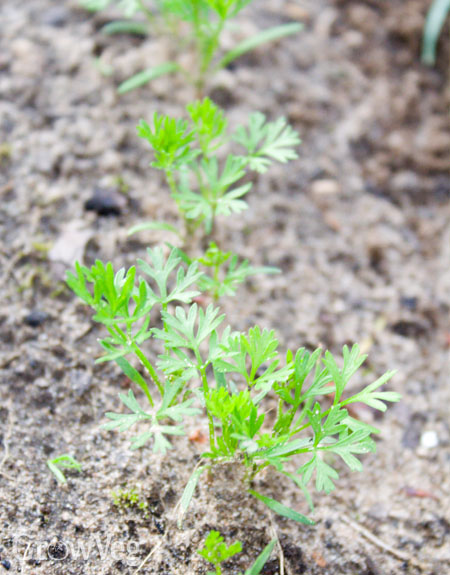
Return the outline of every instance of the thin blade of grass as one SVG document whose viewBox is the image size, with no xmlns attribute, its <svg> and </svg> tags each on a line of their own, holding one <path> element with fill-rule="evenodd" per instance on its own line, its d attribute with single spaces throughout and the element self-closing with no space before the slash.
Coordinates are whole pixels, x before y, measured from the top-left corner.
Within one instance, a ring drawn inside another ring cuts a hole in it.
<svg viewBox="0 0 450 575">
<path fill-rule="evenodd" d="M 264 549 L 250 568 L 246 570 L 245 575 L 259 575 L 268 559 L 269 559 L 271 553 L 274 547 L 277 542 L 277 539 L 273 539 Z"/>
<path fill-rule="evenodd" d="M 179 69 L 179 65 L 174 62 L 166 62 L 166 63 L 148 69 L 134 75 L 120 84 L 117 90 L 120 95 L 140 87 L 161 76 L 175 72 Z"/>
<path fill-rule="evenodd" d="M 101 32 L 107 35 L 111 35 L 128 34 L 138 36 L 144 36 L 144 37 L 148 35 L 148 25 L 142 22 L 132 21 L 122 20 L 124 21 L 117 21 L 111 22 L 105 25 L 101 28 Z"/>
<path fill-rule="evenodd" d="M 274 41 L 283 37 L 297 33 L 303 28 L 303 25 L 299 23 L 289 23 L 266 30 L 244 41 L 225 54 L 225 55 L 216 66 L 216 69 L 222 69 L 234 60 L 246 53 L 265 43 Z"/>
<path fill-rule="evenodd" d="M 437 44 L 446 19 L 450 11 L 450 0 L 434 0 L 427 14 L 424 30 L 422 52 L 421 56 L 422 62 L 428 65 L 434 65 L 436 60 L 436 54 Z"/>
<path fill-rule="evenodd" d="M 180 510 L 178 519 L 177 524 L 180 529 L 181 527 L 183 518 L 189 506 L 193 496 L 196 487 L 198 482 L 201 475 L 209 466 L 201 466 L 194 470 L 185 488 L 179 504 Z"/>
<path fill-rule="evenodd" d="M 127 233 L 129 236 L 145 230 L 163 230 L 172 232 L 179 235 L 179 231 L 175 227 L 170 224 L 162 222 L 143 222 L 145 223 L 138 224 L 130 228 Z"/>
<path fill-rule="evenodd" d="M 285 506 L 279 502 L 271 498 L 265 496 L 254 491 L 249 488 L 248 492 L 255 497 L 264 503 L 270 509 L 279 515 L 303 524 L 308 525 L 314 525 L 314 521 L 299 513 L 292 509 Z"/>
</svg>

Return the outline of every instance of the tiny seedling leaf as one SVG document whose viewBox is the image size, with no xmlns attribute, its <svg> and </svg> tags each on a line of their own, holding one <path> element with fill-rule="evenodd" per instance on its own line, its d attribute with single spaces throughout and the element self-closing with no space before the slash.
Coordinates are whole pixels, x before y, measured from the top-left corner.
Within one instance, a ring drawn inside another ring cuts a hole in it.
<svg viewBox="0 0 450 575">
<path fill-rule="evenodd" d="M 185 488 L 179 503 L 180 509 L 177 523 L 179 528 L 181 528 L 183 518 L 189 506 L 193 496 L 200 477 L 205 470 L 209 469 L 209 466 L 201 466 L 194 470 Z"/>
<path fill-rule="evenodd" d="M 270 509 L 279 515 L 290 519 L 303 524 L 308 525 L 314 525 L 314 521 L 311 520 L 305 516 L 273 499 L 260 494 L 253 490 L 249 489 L 249 493 L 264 503 Z"/>
<path fill-rule="evenodd" d="M 166 63 L 147 69 L 136 74 L 126 80 L 119 85 L 117 90 L 120 95 L 145 85 L 156 78 L 176 72 L 179 68 L 178 64 L 174 62 L 166 62 Z"/>
<path fill-rule="evenodd" d="M 228 52 L 225 55 L 216 66 L 217 70 L 223 68 L 239 57 L 263 44 L 297 33 L 303 28 L 303 25 L 299 23 L 289 23 L 266 30 L 244 41 L 236 46 Z"/>
<path fill-rule="evenodd" d="M 180 236 L 180 231 L 176 227 L 164 222 L 145 222 L 140 224 L 133 226 L 128 230 L 127 235 L 132 235 L 138 233 L 142 231 L 151 230 L 158 230 L 169 231 L 174 233 Z"/>
<path fill-rule="evenodd" d="M 74 458 L 71 455 L 65 454 L 52 459 L 47 460 L 47 465 L 58 481 L 62 484 L 66 484 L 67 480 L 64 474 L 60 468 L 67 469 L 74 469 L 79 472 L 81 472 L 82 468 L 80 463 Z"/>
<path fill-rule="evenodd" d="M 427 14 L 423 36 L 422 57 L 422 62 L 428 65 L 434 65 L 436 60 L 436 51 L 439 38 L 446 19 L 450 11 L 450 0 L 433 0 Z"/>
<path fill-rule="evenodd" d="M 131 21 L 126 20 L 122 21 L 117 21 L 111 22 L 105 25 L 101 28 L 101 32 L 107 35 L 113 35 L 128 34 L 136 36 L 147 36 L 148 32 L 148 27 L 145 23 L 141 22 Z"/>
<path fill-rule="evenodd" d="M 246 570 L 245 575 L 260 575 L 263 568 L 270 556 L 277 542 L 277 539 L 273 539 L 264 549 L 258 557 L 250 568 Z"/>
</svg>

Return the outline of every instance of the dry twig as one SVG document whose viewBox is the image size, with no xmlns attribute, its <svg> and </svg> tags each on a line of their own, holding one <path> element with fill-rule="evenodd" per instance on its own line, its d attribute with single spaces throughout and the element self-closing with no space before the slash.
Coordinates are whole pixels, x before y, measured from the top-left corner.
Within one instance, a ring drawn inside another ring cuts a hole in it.
<svg viewBox="0 0 450 575">
<path fill-rule="evenodd" d="M 398 550 L 386 543 L 376 536 L 369 530 L 355 522 L 345 515 L 340 515 L 341 519 L 347 524 L 373 544 L 394 556 L 395 558 L 408 563 L 418 568 L 422 571 L 426 571 L 430 569 L 430 565 L 422 563 L 413 557 L 405 553 Z"/>
<path fill-rule="evenodd" d="M 8 459 L 9 457 L 9 439 L 10 441 L 13 426 L 12 403 L 11 400 L 8 405 L 8 416 L 7 427 L 3 439 L 4 454 L 2 459 L 0 462 L 0 475 L 11 481 L 14 479 L 7 474 L 2 471 L 2 468 Z"/>
<path fill-rule="evenodd" d="M 280 575 L 285 575 L 285 564 L 284 553 L 278 535 L 276 528 L 276 524 L 272 513 L 269 513 L 270 517 L 271 524 L 271 528 L 273 536 L 277 541 L 277 545 L 279 556 L 280 571 Z"/>
</svg>

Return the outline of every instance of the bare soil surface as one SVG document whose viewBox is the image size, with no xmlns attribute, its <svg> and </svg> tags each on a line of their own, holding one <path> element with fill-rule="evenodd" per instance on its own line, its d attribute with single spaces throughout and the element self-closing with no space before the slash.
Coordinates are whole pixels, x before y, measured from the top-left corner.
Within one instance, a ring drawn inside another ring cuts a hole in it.
<svg viewBox="0 0 450 575">
<path fill-rule="evenodd" d="M 221 221 L 220 242 L 254 263 L 281 267 L 283 274 L 254 279 L 221 304 L 234 328 L 243 331 L 255 323 L 277 329 L 282 348 L 321 345 L 337 353 L 345 343 L 359 342 L 369 354 L 365 372 L 352 384 L 356 387 L 392 368 L 399 370 L 389 388 L 403 393 L 403 401 L 380 416 L 365 410 L 358 415 L 379 427 L 378 453 L 364 457 L 365 471 L 355 475 L 342 468 L 336 492 L 314 497 L 316 526 L 307 527 L 279 518 L 271 519 L 262 505 L 242 492 L 235 468 L 219 469 L 211 480 L 202 479 L 181 531 L 176 526 L 175 507 L 203 446 L 181 437 L 167 457 L 153 456 L 149 447 L 130 453 L 126 436 L 100 430 L 105 412 L 119 408 L 117 394 L 129 384 L 113 365 L 94 365 L 101 329 L 92 323 L 89 313 L 63 285 L 64 273 L 78 258 L 89 264 L 96 258 L 111 259 L 118 268 L 145 256 L 145 248 L 171 238 L 157 231 L 127 238 L 127 228 L 145 219 L 176 220 L 176 211 L 158 173 L 148 166 L 150 153 L 135 134 L 136 123 L 156 110 L 180 114 L 193 94 L 177 77 L 163 78 L 138 91 L 119 97 L 115 88 L 126 76 L 170 57 L 169 44 L 156 38 L 104 37 L 98 30 L 114 13 L 93 17 L 80 9 L 75 0 L 1 0 L 0 21 L 0 572 L 61 575 L 133 573 L 153 549 L 140 574 L 206 574 L 207 565 L 195 552 L 208 530 L 219 529 L 229 542 L 240 538 L 245 551 L 228 563 L 225 574 L 242 573 L 277 531 L 284 556 L 284 573 L 318 575 L 444 574 L 450 572 L 450 438 L 449 417 L 450 206 L 449 43 L 441 42 L 437 68 L 428 70 L 419 63 L 420 41 L 428 1 L 258 0 L 245 10 L 224 41 L 229 44 L 267 26 L 294 20 L 305 22 L 304 32 L 244 57 L 214 79 L 209 92 L 226 109 L 233 126 L 258 109 L 274 119 L 285 114 L 302 136 L 299 161 L 273 168 L 268 175 L 257 179 L 244 216 Z M 309 513 L 301 492 L 269 473 L 257 481 L 260 489 L 302 512 Z M 83 473 L 68 472 L 68 485 L 60 488 L 46 466 L 47 458 L 71 452 L 83 465 Z M 118 511 L 110 493 L 124 486 L 136 488 L 151 510 L 146 514 L 135 508 Z M 115 202 L 114 215 L 103 216 L 84 208 L 98 187 L 109 190 Z M 267 575 L 283 573 L 275 552 L 262 573 Z M 96 58 L 113 73 L 102 77 Z M 192 423 L 192 432 L 204 427 L 202 420 Z"/>
</svg>

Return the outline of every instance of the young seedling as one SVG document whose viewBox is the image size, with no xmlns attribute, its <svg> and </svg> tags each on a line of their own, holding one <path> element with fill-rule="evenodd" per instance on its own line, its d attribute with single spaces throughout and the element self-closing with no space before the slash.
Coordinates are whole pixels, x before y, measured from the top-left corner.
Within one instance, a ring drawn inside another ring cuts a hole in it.
<svg viewBox="0 0 450 575">
<path fill-rule="evenodd" d="M 208 572 L 208 575 L 222 575 L 221 564 L 233 556 L 242 551 L 242 544 L 238 541 L 227 547 L 223 538 L 218 531 L 210 531 L 204 542 L 203 548 L 197 551 L 205 560 L 214 565 L 215 572 Z M 261 571 L 268 559 L 277 541 L 275 538 L 267 545 L 250 568 L 246 570 L 245 575 L 259 575 Z"/>
<path fill-rule="evenodd" d="M 381 411 L 387 410 L 384 402 L 397 402 L 400 398 L 398 393 L 378 390 L 392 377 L 394 372 L 388 372 L 356 394 L 345 396 L 344 391 L 350 379 L 364 362 L 366 356 L 360 354 L 358 345 L 343 348 L 343 366 L 339 367 L 333 355 L 327 351 L 322 359 L 320 349 L 312 353 L 301 347 L 296 353 L 287 352 L 285 365 L 281 366 L 277 340 L 273 331 L 262 330 L 257 325 L 246 334 L 227 334 L 222 338 L 221 351 L 213 361 L 213 370 L 216 375 L 216 385 L 208 386 L 204 393 L 206 411 L 210 421 L 210 449 L 201 455 L 210 462 L 196 469 L 181 499 L 180 521 L 190 502 L 197 482 L 202 473 L 229 462 L 242 465 L 245 471 L 244 482 L 249 493 L 264 503 L 274 512 L 302 523 L 311 524 L 309 519 L 275 500 L 255 491 L 252 482 L 261 471 L 269 467 L 289 478 L 302 489 L 308 502 L 312 505 L 307 487 L 314 475 L 316 490 L 330 493 L 339 474 L 335 468 L 337 456 L 353 471 L 360 471 L 362 467 L 357 455 L 375 451 L 375 443 L 371 437 L 377 429 L 350 416 L 345 406 L 359 402 Z M 278 396 L 277 416 L 271 426 L 264 426 L 266 413 L 261 400 L 270 392 Z M 294 473 L 290 468 L 298 459 L 298 467 Z M 318 399 L 327 395 L 329 400 L 319 403 Z M 169 338 L 160 334 L 170 345 Z M 215 341 L 218 335 L 210 334 Z"/>
<path fill-rule="evenodd" d="M 81 472 L 82 468 L 80 463 L 75 460 L 71 455 L 65 454 L 52 459 L 47 460 L 47 465 L 60 484 L 66 484 L 67 480 L 64 474 L 61 469 L 74 469 L 79 472 Z"/>
<path fill-rule="evenodd" d="M 230 252 L 222 252 L 215 242 L 210 242 L 209 246 L 204 255 L 192 259 L 184 252 L 180 249 L 175 250 L 186 264 L 190 265 L 197 261 L 204 274 L 197 282 L 198 288 L 203 292 L 209 293 L 216 302 L 224 296 L 234 296 L 239 285 L 246 281 L 247 278 L 259 274 L 276 274 L 280 273 L 280 269 L 269 266 L 251 266 L 248 260 L 244 260 L 240 262 L 237 255 Z"/>
<path fill-rule="evenodd" d="M 215 571 L 215 575 L 221 575 L 222 571 L 221 564 L 242 551 L 242 544 L 239 540 L 228 546 L 224 543 L 224 539 L 218 531 L 211 530 L 205 540 L 203 548 L 199 549 L 198 552 L 205 560 L 214 565 Z M 207 575 L 214 575 L 211 571 Z"/>
<path fill-rule="evenodd" d="M 145 518 L 148 516 L 148 504 L 145 500 L 141 500 L 139 492 L 136 488 L 131 488 L 129 489 L 120 489 L 112 493 L 113 504 L 122 512 L 126 509 L 136 508 L 143 512 Z"/>
<path fill-rule="evenodd" d="M 244 198 L 253 186 L 245 177 L 250 172 L 265 173 L 274 161 L 285 163 L 298 157 L 294 148 L 300 144 L 298 133 L 289 126 L 284 118 L 269 123 L 262 113 L 251 114 L 247 128 L 240 125 L 233 134 L 228 134 L 228 123 L 223 110 L 206 97 L 187 106 L 189 120 L 177 119 L 155 112 L 151 125 L 142 120 L 138 127 L 138 135 L 149 143 L 155 157 L 150 165 L 164 172 L 172 196 L 185 223 L 187 244 L 197 230 L 202 226 L 207 237 L 213 233 L 217 217 L 239 213 L 248 208 Z M 177 227 L 153 222 L 133 227 L 130 234 L 148 228 L 168 229 L 178 234 Z M 217 155 L 233 141 L 240 145 L 243 150 L 239 155 L 228 153 L 222 162 Z"/>
<path fill-rule="evenodd" d="M 67 284 L 79 297 L 95 311 L 94 320 L 106 326 L 109 336 L 99 342 L 107 352 L 97 362 L 115 361 L 125 374 L 143 391 L 149 405 L 149 411 L 143 410 L 131 389 L 125 394 L 119 394 L 119 398 L 131 413 L 106 413 L 111 421 L 105 425 L 104 429 L 124 431 L 141 422 L 148 423 L 148 431 L 132 439 L 132 449 L 137 449 L 153 438 L 153 451 L 165 453 L 172 446 L 166 436 L 183 435 L 183 425 L 168 425 L 167 422 L 181 423 L 185 417 L 197 414 L 199 410 L 192 407 L 194 400 L 188 398 L 190 391 L 186 389 L 186 377 L 184 372 L 164 378 L 142 350 L 142 344 L 154 336 L 154 328 L 149 327 L 152 311 L 159 311 L 166 332 L 170 333 L 167 310 L 172 301 L 189 304 L 200 292 L 192 287 L 202 276 L 195 262 L 186 269 L 180 266 L 181 261 L 173 250 L 166 261 L 161 249 L 148 249 L 149 262 L 139 260 L 138 265 L 143 275 L 136 280 L 136 268 L 132 267 L 126 272 L 122 269 L 115 273 L 111 263 L 105 264 L 98 260 L 90 269 L 77 263 L 76 274 L 68 273 Z M 126 359 L 126 355 L 134 355 L 145 371 L 146 378 Z M 208 315 L 214 328 L 216 321 Z M 155 388 L 159 398 L 155 399 Z"/>
<path fill-rule="evenodd" d="M 93 318 L 107 326 L 109 337 L 101 341 L 107 353 L 99 361 L 114 360 L 128 377 L 139 386 L 147 397 L 149 409 L 143 409 L 131 390 L 118 396 L 131 413 L 107 413 L 110 422 L 104 427 L 124 431 L 141 422 L 148 424 L 148 430 L 131 440 L 133 450 L 153 439 L 153 451 L 165 452 L 171 445 L 166 436 L 183 435 L 183 421 L 203 410 L 208 420 L 209 448 L 202 456 L 205 461 L 191 476 L 180 502 L 180 521 L 188 508 L 201 474 L 225 464 L 239 464 L 244 469 L 244 488 L 276 513 L 302 523 L 313 523 L 305 516 L 275 500 L 254 490 L 253 481 L 260 472 L 269 467 L 289 478 L 304 491 L 307 501 L 311 501 L 307 487 L 313 477 L 318 491 L 330 492 L 339 474 L 335 467 L 338 457 L 353 471 L 363 469 L 357 455 L 375 451 L 375 443 L 371 437 L 377 429 L 352 417 L 345 407 L 358 401 L 380 411 L 386 411 L 385 402 L 399 402 L 399 393 L 379 390 L 395 373 L 389 372 L 356 393 L 345 394 L 346 386 L 365 360 L 357 345 L 343 348 L 343 362 L 338 362 L 328 350 L 322 359 L 320 348 L 311 353 L 303 348 L 287 354 L 283 365 L 274 331 L 255 326 L 246 333 L 232 333 L 230 327 L 218 330 L 225 318 L 212 304 L 204 310 L 191 300 L 198 294 L 192 286 L 202 277 L 195 262 L 185 270 L 174 250 L 164 262 L 162 250 L 148 250 L 150 262 L 138 261 L 139 270 L 152 281 L 136 276 L 136 269 L 114 271 L 111 264 L 104 265 L 100 260 L 90 269 L 76 264 L 77 275 L 69 273 L 67 283 L 97 313 Z M 163 351 L 156 362 L 151 361 L 140 346 L 149 339 L 162 341 Z M 270 393 L 279 399 L 275 421 L 267 423 L 263 399 Z M 151 387 L 138 370 L 124 358 L 134 353 L 152 381 Z M 161 327 L 150 327 L 150 313 L 159 309 Z M 171 302 L 181 302 L 188 306 L 172 309 Z M 157 403 L 154 398 L 154 387 L 160 396 Z"/>
<path fill-rule="evenodd" d="M 80 0 L 81 4 L 90 11 L 102 10 L 113 4 L 117 4 L 122 11 L 126 19 L 107 24 L 102 30 L 107 34 L 128 34 L 142 36 L 158 32 L 177 39 L 179 52 L 191 51 L 194 55 L 195 69 L 184 68 L 178 61 L 164 62 L 140 72 L 122 83 L 118 89 L 119 93 L 124 93 L 142 86 L 163 75 L 179 72 L 194 86 L 198 95 L 202 95 L 208 79 L 216 72 L 225 67 L 244 54 L 264 44 L 298 32 L 303 27 L 298 23 L 291 23 L 273 27 L 245 40 L 226 53 L 221 53 L 220 47 L 222 33 L 229 24 L 251 0 L 155 0 L 151 3 L 147 0 Z"/>
</svg>

